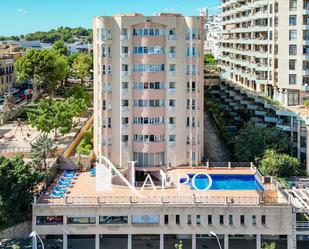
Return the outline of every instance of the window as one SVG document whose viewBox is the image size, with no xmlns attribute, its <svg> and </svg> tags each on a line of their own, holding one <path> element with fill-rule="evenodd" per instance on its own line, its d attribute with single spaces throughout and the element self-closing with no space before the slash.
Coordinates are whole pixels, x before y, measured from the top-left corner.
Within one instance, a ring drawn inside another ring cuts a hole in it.
<svg viewBox="0 0 309 249">
<path fill-rule="evenodd" d="M 122 82 L 122 89 L 128 89 L 129 87 L 129 83 L 127 82 Z"/>
<path fill-rule="evenodd" d="M 63 216 L 37 216 L 36 219 L 36 225 L 54 225 L 63 224 Z"/>
<path fill-rule="evenodd" d="M 266 224 L 266 217 L 267 216 L 263 215 L 261 217 L 261 224 L 264 225 Z"/>
<path fill-rule="evenodd" d="M 124 143 L 128 143 L 129 139 L 129 136 L 127 135 L 122 135 L 122 142 Z"/>
<path fill-rule="evenodd" d="M 252 215 L 252 225 L 256 225 L 256 215 Z"/>
<path fill-rule="evenodd" d="M 297 45 L 289 45 L 289 55 L 297 55 Z"/>
<path fill-rule="evenodd" d="M 133 71 L 136 72 L 160 72 L 165 70 L 164 68 L 164 64 L 134 64 L 133 67 Z"/>
<path fill-rule="evenodd" d="M 176 215 L 176 224 L 179 225 L 180 223 L 180 215 Z"/>
<path fill-rule="evenodd" d="M 212 223 L 212 215 L 208 215 L 208 224 L 211 225 Z"/>
<path fill-rule="evenodd" d="M 201 215 L 196 215 L 196 224 L 199 225 L 201 224 Z"/>
<path fill-rule="evenodd" d="M 296 68 L 296 60 L 294 59 L 290 60 L 289 61 L 289 69 L 291 70 L 295 70 Z"/>
<path fill-rule="evenodd" d="M 160 46 L 150 46 L 148 47 L 134 47 L 133 50 L 133 54 L 164 54 L 164 47 Z"/>
<path fill-rule="evenodd" d="M 133 35 L 136 36 L 163 36 L 165 32 L 164 33 L 164 29 L 154 29 L 152 28 L 148 29 L 144 29 L 141 28 L 137 29 L 133 29 Z"/>
<path fill-rule="evenodd" d="M 99 223 L 102 224 L 127 224 L 128 222 L 128 216 L 99 216 Z"/>
<path fill-rule="evenodd" d="M 296 74 L 290 74 L 289 77 L 289 85 L 296 85 Z"/>
<path fill-rule="evenodd" d="M 233 215 L 229 215 L 229 225 L 233 225 Z"/>
<path fill-rule="evenodd" d="M 133 152 L 133 160 L 136 161 L 137 161 L 137 166 L 156 166 L 160 165 L 165 164 L 165 154 L 164 152 L 152 153 L 145 153 Z"/>
<path fill-rule="evenodd" d="M 297 22 L 297 16 L 295 15 L 290 15 L 289 18 L 289 25 L 292 26 L 296 26 Z"/>
<path fill-rule="evenodd" d="M 169 135 L 169 142 L 176 142 L 176 135 Z"/>
<path fill-rule="evenodd" d="M 297 30 L 289 30 L 289 40 L 296 40 L 297 38 Z"/>
<path fill-rule="evenodd" d="M 96 223 L 96 219 L 93 215 L 93 217 L 72 217 L 68 216 L 67 219 L 67 223 L 70 224 L 94 224 Z"/>
<path fill-rule="evenodd" d="M 297 9 L 297 0 L 290 0 L 289 3 L 289 10 L 292 11 L 298 10 Z"/>
<path fill-rule="evenodd" d="M 176 86 L 176 83 L 174 82 L 169 82 L 169 89 L 175 90 Z"/>
<path fill-rule="evenodd" d="M 299 94 L 297 93 L 288 93 L 288 105 L 291 106 L 299 105 Z"/>
<path fill-rule="evenodd" d="M 243 225 L 245 224 L 245 215 L 240 215 L 240 224 Z"/>
<path fill-rule="evenodd" d="M 168 224 L 169 222 L 169 216 L 168 215 L 164 215 L 164 224 Z"/>
<path fill-rule="evenodd" d="M 191 215 L 187 215 L 187 224 L 189 225 L 193 224 L 192 223 Z"/>
<path fill-rule="evenodd" d="M 224 223 L 224 215 L 220 215 L 219 220 L 220 225 L 223 225 Z"/>
</svg>

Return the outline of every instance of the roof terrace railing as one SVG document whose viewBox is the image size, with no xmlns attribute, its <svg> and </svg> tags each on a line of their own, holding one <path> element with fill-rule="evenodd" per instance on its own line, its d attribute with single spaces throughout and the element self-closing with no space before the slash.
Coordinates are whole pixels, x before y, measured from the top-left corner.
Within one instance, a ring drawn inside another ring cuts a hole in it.
<svg viewBox="0 0 309 249">
<path fill-rule="evenodd" d="M 43 205 L 73 205 L 119 205 L 145 205 L 143 204 L 156 205 L 192 204 L 207 205 L 261 205 L 265 206 L 270 205 L 290 205 L 291 203 L 289 198 L 279 197 L 275 198 L 271 197 L 254 197 L 250 196 L 246 197 L 232 196 L 216 196 L 194 195 L 187 195 L 185 196 L 147 196 L 143 197 L 133 196 L 111 196 L 89 197 L 73 197 L 69 196 L 64 198 L 56 198 L 54 199 L 41 197 L 39 200 L 35 200 L 34 205 L 38 206 Z"/>
</svg>

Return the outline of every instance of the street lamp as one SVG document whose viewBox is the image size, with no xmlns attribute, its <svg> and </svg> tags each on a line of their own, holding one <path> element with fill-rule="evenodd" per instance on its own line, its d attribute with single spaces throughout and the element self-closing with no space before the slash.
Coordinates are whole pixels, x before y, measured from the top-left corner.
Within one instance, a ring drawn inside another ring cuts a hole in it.
<svg viewBox="0 0 309 249">
<path fill-rule="evenodd" d="M 44 249 L 44 244 L 38 233 L 36 231 L 32 231 L 30 235 L 28 236 L 32 238 L 32 249 L 37 249 L 37 239 L 38 237 L 42 245 L 42 249 Z"/>
<path fill-rule="evenodd" d="M 215 237 L 216 237 L 218 244 L 220 249 L 222 249 L 222 247 L 219 239 L 217 235 L 214 231 L 210 231 L 210 234 Z"/>
</svg>

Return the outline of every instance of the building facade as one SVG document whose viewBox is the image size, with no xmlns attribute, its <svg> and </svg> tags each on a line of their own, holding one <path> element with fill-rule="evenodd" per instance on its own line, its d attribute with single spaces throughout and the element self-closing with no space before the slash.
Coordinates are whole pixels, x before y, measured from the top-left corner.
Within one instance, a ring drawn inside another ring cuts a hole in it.
<svg viewBox="0 0 309 249">
<path fill-rule="evenodd" d="M 178 14 L 159 14 L 155 16 L 144 16 L 140 14 L 123 14 L 110 17 L 97 17 L 93 19 L 94 42 L 94 149 L 97 156 L 106 156 L 119 167 L 131 160 L 137 161 L 137 166 L 148 167 L 166 165 L 195 165 L 200 163 L 204 156 L 203 143 L 203 73 L 204 19 L 200 17 L 185 17 Z"/>
<path fill-rule="evenodd" d="M 205 23 L 205 36 L 204 53 L 209 53 L 213 54 L 217 59 L 220 55 L 219 46 L 221 38 L 222 27 L 221 20 L 221 16 L 218 14 L 211 14 L 213 15 L 208 15 L 208 17 Z"/>
<path fill-rule="evenodd" d="M 221 43 L 221 66 L 224 78 L 230 80 L 270 98 L 277 100 L 285 106 L 290 106 L 301 105 L 304 99 L 308 97 L 308 84 L 309 79 L 307 75 L 309 70 L 308 51 L 308 15 L 309 1 L 305 0 L 277 1 L 279 0 L 249 0 L 243 1 L 221 0 L 223 32 Z"/>
<path fill-rule="evenodd" d="M 14 71 L 14 63 L 17 59 L 21 57 L 18 46 L 11 44 L 1 43 L 0 46 L 0 93 L 2 93 L 10 89 L 16 85 L 16 77 Z"/>
<path fill-rule="evenodd" d="M 200 191 L 194 190 L 188 185 L 183 185 L 178 189 L 176 181 L 174 185 L 164 190 L 155 190 L 149 186 L 144 189 L 136 188 L 143 196 L 138 198 L 127 186 L 119 185 L 119 181 L 113 181 L 112 191 L 100 192 L 96 187 L 96 179 L 90 176 L 88 172 L 82 172 L 74 179 L 74 183 L 64 198 L 51 198 L 48 192 L 36 199 L 33 205 L 33 230 L 38 232 L 43 239 L 45 244 L 59 244 L 59 248 L 88 249 L 103 249 L 107 248 L 132 249 L 146 248 L 161 249 L 174 249 L 176 244 L 181 240 L 185 249 L 219 248 L 216 238 L 211 236 L 210 232 L 216 233 L 223 249 L 261 249 L 264 243 L 275 242 L 278 249 L 304 249 L 308 248 L 309 229 L 308 222 L 301 222 L 297 221 L 296 207 L 292 198 L 270 177 L 263 177 L 253 166 L 239 165 L 232 163 L 225 165 L 221 163 L 211 163 L 207 166 L 193 167 L 178 167 L 165 172 L 171 176 L 179 174 L 209 174 L 216 182 L 216 177 L 232 175 L 229 181 L 225 182 L 225 187 L 233 183 L 235 177 L 246 178 L 252 176 L 258 185 L 263 186 L 261 189 L 233 190 L 221 188 L 216 190 Z"/>
</svg>

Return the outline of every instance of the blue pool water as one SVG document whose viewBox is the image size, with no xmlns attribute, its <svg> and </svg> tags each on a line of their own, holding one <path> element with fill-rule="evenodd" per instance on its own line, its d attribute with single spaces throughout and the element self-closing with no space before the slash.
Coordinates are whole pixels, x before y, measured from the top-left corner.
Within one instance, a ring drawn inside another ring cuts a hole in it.
<svg viewBox="0 0 309 249">
<path fill-rule="evenodd" d="M 212 174 L 208 175 L 210 176 L 212 180 L 212 184 L 209 190 L 264 190 L 263 186 L 260 183 L 256 178 L 255 175 L 239 175 L 227 174 L 229 175 L 221 174 Z M 201 190 L 206 189 L 209 183 L 209 180 L 206 175 L 198 175 L 195 179 L 195 184 L 196 188 Z M 190 180 L 187 184 L 191 186 L 192 189 L 195 189 L 192 185 L 193 178 L 194 174 L 188 174 Z M 184 183 L 187 179 L 183 178 L 181 180 L 180 178 L 180 183 Z"/>
</svg>

